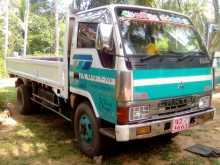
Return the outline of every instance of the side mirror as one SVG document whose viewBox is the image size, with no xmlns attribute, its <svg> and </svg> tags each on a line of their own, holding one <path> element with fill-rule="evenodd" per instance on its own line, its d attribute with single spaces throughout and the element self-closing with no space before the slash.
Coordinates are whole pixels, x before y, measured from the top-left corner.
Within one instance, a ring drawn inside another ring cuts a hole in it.
<svg viewBox="0 0 220 165">
<path fill-rule="evenodd" d="M 216 52 L 214 53 L 213 54 L 213 66 L 212 64 L 213 68 L 219 68 L 220 66 L 219 67 L 220 57 L 220 52 Z"/>
<path fill-rule="evenodd" d="M 210 24 L 208 27 L 206 42 L 206 44 L 208 51 L 212 56 L 215 52 L 220 51 L 220 47 L 219 42 L 220 30 L 218 26 L 214 24 Z"/>
<path fill-rule="evenodd" d="M 215 59 L 213 59 L 213 63 L 212 66 L 213 68 L 217 68 L 217 60 Z"/>
<path fill-rule="evenodd" d="M 113 48 L 113 25 L 110 24 L 106 24 L 100 23 L 97 28 L 96 43 L 96 48 L 99 50 L 107 49 L 108 50 L 112 50 Z"/>
<path fill-rule="evenodd" d="M 217 26 L 219 25 L 214 24 L 210 25 L 212 26 L 211 29 L 213 32 L 217 32 L 220 31 L 219 27 Z"/>
</svg>

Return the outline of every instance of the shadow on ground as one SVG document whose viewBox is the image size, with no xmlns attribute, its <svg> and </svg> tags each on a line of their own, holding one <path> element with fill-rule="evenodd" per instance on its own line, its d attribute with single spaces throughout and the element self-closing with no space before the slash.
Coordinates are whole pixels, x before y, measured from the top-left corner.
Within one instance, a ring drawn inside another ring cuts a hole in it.
<svg viewBox="0 0 220 165">
<path fill-rule="evenodd" d="M 11 164 L 28 163 L 41 161 L 39 162 L 50 161 L 46 163 L 54 162 L 61 161 L 63 163 L 70 158 L 72 163 L 81 164 L 93 163 L 93 161 L 82 154 L 80 152 L 77 146 L 77 142 L 73 141 L 73 135 L 72 128 L 70 123 L 51 113 L 46 111 L 42 110 L 30 116 L 24 116 L 18 115 L 15 111 L 15 107 L 13 110 L 13 115 L 18 124 L 17 125 L 12 132 L 10 132 L 0 137 L 0 153 L 1 157 L 0 160 L 6 164 L 10 163 Z M 159 137 L 151 139 L 135 141 L 127 143 L 115 143 L 114 141 L 110 141 L 110 143 L 107 147 L 103 157 L 103 162 L 109 164 L 120 164 L 124 161 L 128 160 L 131 156 L 133 160 L 137 160 L 144 154 L 145 158 L 141 159 L 146 160 L 154 153 L 160 154 L 162 159 L 170 159 L 169 152 L 178 152 L 179 150 L 177 145 L 172 141 L 163 137 Z"/>
</svg>

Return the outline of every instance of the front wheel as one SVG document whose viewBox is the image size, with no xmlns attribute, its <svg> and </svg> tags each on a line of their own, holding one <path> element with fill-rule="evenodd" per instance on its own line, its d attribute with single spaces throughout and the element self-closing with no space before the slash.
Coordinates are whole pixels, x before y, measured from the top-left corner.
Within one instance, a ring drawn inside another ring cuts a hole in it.
<svg viewBox="0 0 220 165">
<path fill-rule="evenodd" d="M 79 105 L 76 110 L 74 117 L 74 130 L 75 136 L 78 142 L 80 150 L 88 156 L 90 156 L 90 157 L 99 155 L 101 151 L 101 136 L 99 132 L 99 125 L 98 121 L 95 116 L 93 112 L 93 110 L 89 103 L 85 102 L 80 104 Z"/>
</svg>

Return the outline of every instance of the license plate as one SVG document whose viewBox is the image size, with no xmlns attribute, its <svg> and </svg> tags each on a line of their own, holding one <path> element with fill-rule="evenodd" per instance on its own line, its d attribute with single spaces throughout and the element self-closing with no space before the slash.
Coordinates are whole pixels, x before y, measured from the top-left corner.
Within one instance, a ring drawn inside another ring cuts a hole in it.
<svg viewBox="0 0 220 165">
<path fill-rule="evenodd" d="M 171 132 L 174 133 L 182 131 L 189 128 L 189 118 L 179 117 L 178 118 L 174 118 L 174 119 L 172 123 L 172 127 Z"/>
</svg>

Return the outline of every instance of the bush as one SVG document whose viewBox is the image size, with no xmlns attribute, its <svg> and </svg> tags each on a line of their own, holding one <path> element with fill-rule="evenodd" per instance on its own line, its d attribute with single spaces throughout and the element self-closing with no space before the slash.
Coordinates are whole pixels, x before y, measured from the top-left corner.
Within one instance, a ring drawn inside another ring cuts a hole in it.
<svg viewBox="0 0 220 165">
<path fill-rule="evenodd" d="M 11 103 L 15 103 L 16 101 L 16 91 L 14 87 L 10 87 L 8 88 L 0 88 L 0 111 L 4 110 L 4 109 L 9 102 Z"/>
<path fill-rule="evenodd" d="M 0 79 L 8 77 L 7 76 L 6 69 L 4 65 L 3 57 L 0 53 Z"/>
</svg>

